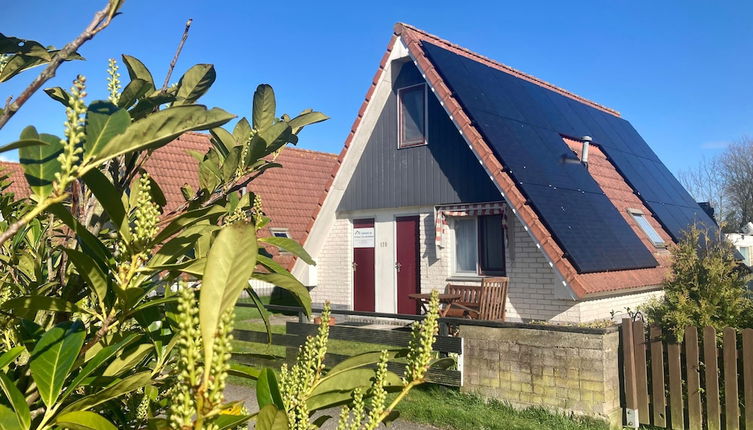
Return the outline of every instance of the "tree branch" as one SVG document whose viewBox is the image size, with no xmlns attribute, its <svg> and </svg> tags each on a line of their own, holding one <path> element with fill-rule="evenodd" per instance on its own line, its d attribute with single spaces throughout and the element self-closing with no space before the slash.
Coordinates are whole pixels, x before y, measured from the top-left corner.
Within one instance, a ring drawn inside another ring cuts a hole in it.
<svg viewBox="0 0 753 430">
<path fill-rule="evenodd" d="M 59 66 L 70 56 L 76 52 L 87 41 L 91 39 L 99 32 L 109 25 L 113 16 L 122 2 L 115 0 L 110 0 L 105 8 L 96 13 L 91 22 L 87 27 L 77 38 L 70 42 L 53 57 L 47 66 L 17 98 L 4 110 L 0 116 L 0 129 L 2 129 L 9 120 L 42 85 L 49 80 L 54 77 Z"/>
</svg>

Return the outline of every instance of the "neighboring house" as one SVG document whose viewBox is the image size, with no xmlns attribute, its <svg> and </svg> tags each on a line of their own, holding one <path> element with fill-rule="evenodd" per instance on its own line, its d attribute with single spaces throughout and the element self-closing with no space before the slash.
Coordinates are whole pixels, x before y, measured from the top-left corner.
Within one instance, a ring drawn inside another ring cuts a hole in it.
<svg viewBox="0 0 753 430">
<path fill-rule="evenodd" d="M 268 236 L 272 235 L 289 237 L 301 243 L 305 241 L 325 192 L 325 187 L 337 162 L 337 155 L 286 146 L 275 161 L 284 167 L 270 169 L 249 184 L 248 189 L 260 195 L 264 212 L 271 218 L 270 224 L 262 230 L 261 235 Z M 154 151 L 145 164 L 145 168 L 160 186 L 166 198 L 166 210 L 172 210 L 184 202 L 180 189 L 185 183 L 198 190 L 198 163 L 188 151 L 206 152 L 211 145 L 209 135 L 190 132 Z M 20 197 L 28 197 L 29 191 L 20 163 L 0 162 L 0 174 L 8 175 L 12 183 L 9 190 Z M 277 262 L 290 269 L 296 259 L 292 255 L 278 252 L 276 248 L 268 248 Z"/>
<path fill-rule="evenodd" d="M 314 302 L 329 300 L 336 306 L 366 311 L 416 313 L 416 305 L 407 294 L 444 288 L 447 283 L 479 284 L 483 276 L 509 276 L 508 320 L 539 320 L 577 323 L 609 318 L 611 310 L 620 313 L 658 295 L 670 261 L 666 245 L 676 241 L 693 221 L 714 229 L 716 225 L 683 188 L 635 130 L 619 113 L 412 27 L 399 23 L 339 157 L 339 164 L 305 246 L 318 263 L 314 271 L 297 261 L 293 273 L 311 287 Z"/>
<path fill-rule="evenodd" d="M 726 235 L 735 247 L 740 253 L 742 257 L 743 263 L 749 267 L 753 268 L 753 222 L 748 222 L 742 229 L 741 233 L 730 233 Z"/>
</svg>

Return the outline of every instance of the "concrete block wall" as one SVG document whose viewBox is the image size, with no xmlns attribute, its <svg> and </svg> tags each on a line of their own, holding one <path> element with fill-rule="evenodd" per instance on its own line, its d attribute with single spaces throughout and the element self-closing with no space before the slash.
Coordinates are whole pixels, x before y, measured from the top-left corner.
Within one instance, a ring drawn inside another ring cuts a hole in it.
<svg viewBox="0 0 753 430">
<path fill-rule="evenodd" d="M 519 408 L 536 406 L 562 412 L 568 412 L 595 417 L 609 421 L 613 426 L 619 428 L 622 417 L 620 405 L 618 356 L 619 334 L 616 329 L 603 330 L 557 331 L 540 327 L 520 328 L 504 327 L 460 326 L 460 334 L 464 340 L 463 362 L 464 380 L 463 391 L 477 393 L 485 397 L 501 400 Z"/>
</svg>

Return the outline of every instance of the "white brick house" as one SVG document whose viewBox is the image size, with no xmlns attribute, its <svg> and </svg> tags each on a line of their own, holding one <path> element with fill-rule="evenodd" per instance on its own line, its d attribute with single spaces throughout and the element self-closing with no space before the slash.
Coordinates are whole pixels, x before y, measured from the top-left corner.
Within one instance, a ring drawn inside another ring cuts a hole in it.
<svg viewBox="0 0 753 430">
<path fill-rule="evenodd" d="M 399 24 L 339 158 L 339 164 L 304 246 L 318 263 L 314 268 L 297 261 L 292 273 L 310 287 L 314 302 L 330 301 L 336 307 L 390 313 L 415 313 L 416 304 L 407 298 L 408 293 L 443 289 L 447 283 L 479 284 L 485 276 L 508 276 L 507 320 L 581 323 L 608 318 L 658 295 L 671 258 L 666 249 L 691 222 L 711 223 L 629 124 L 618 113 L 407 25 Z"/>
</svg>

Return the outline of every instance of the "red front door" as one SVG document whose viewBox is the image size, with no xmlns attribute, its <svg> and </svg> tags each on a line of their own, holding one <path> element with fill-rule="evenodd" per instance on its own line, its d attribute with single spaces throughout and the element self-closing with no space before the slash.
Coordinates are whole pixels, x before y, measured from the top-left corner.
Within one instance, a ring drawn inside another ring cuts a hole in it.
<svg viewBox="0 0 753 430">
<path fill-rule="evenodd" d="M 417 314 L 419 309 L 418 302 L 408 297 L 409 294 L 420 292 L 419 269 L 419 216 L 410 216 L 396 218 L 396 258 L 397 260 L 395 265 L 397 286 L 397 312 L 401 314 Z"/>
<path fill-rule="evenodd" d="M 373 312 L 375 309 L 375 265 L 374 238 L 374 219 L 361 219 L 353 221 L 354 232 L 353 237 L 353 269 L 354 291 L 354 310 L 359 311 L 366 311 Z"/>
</svg>

